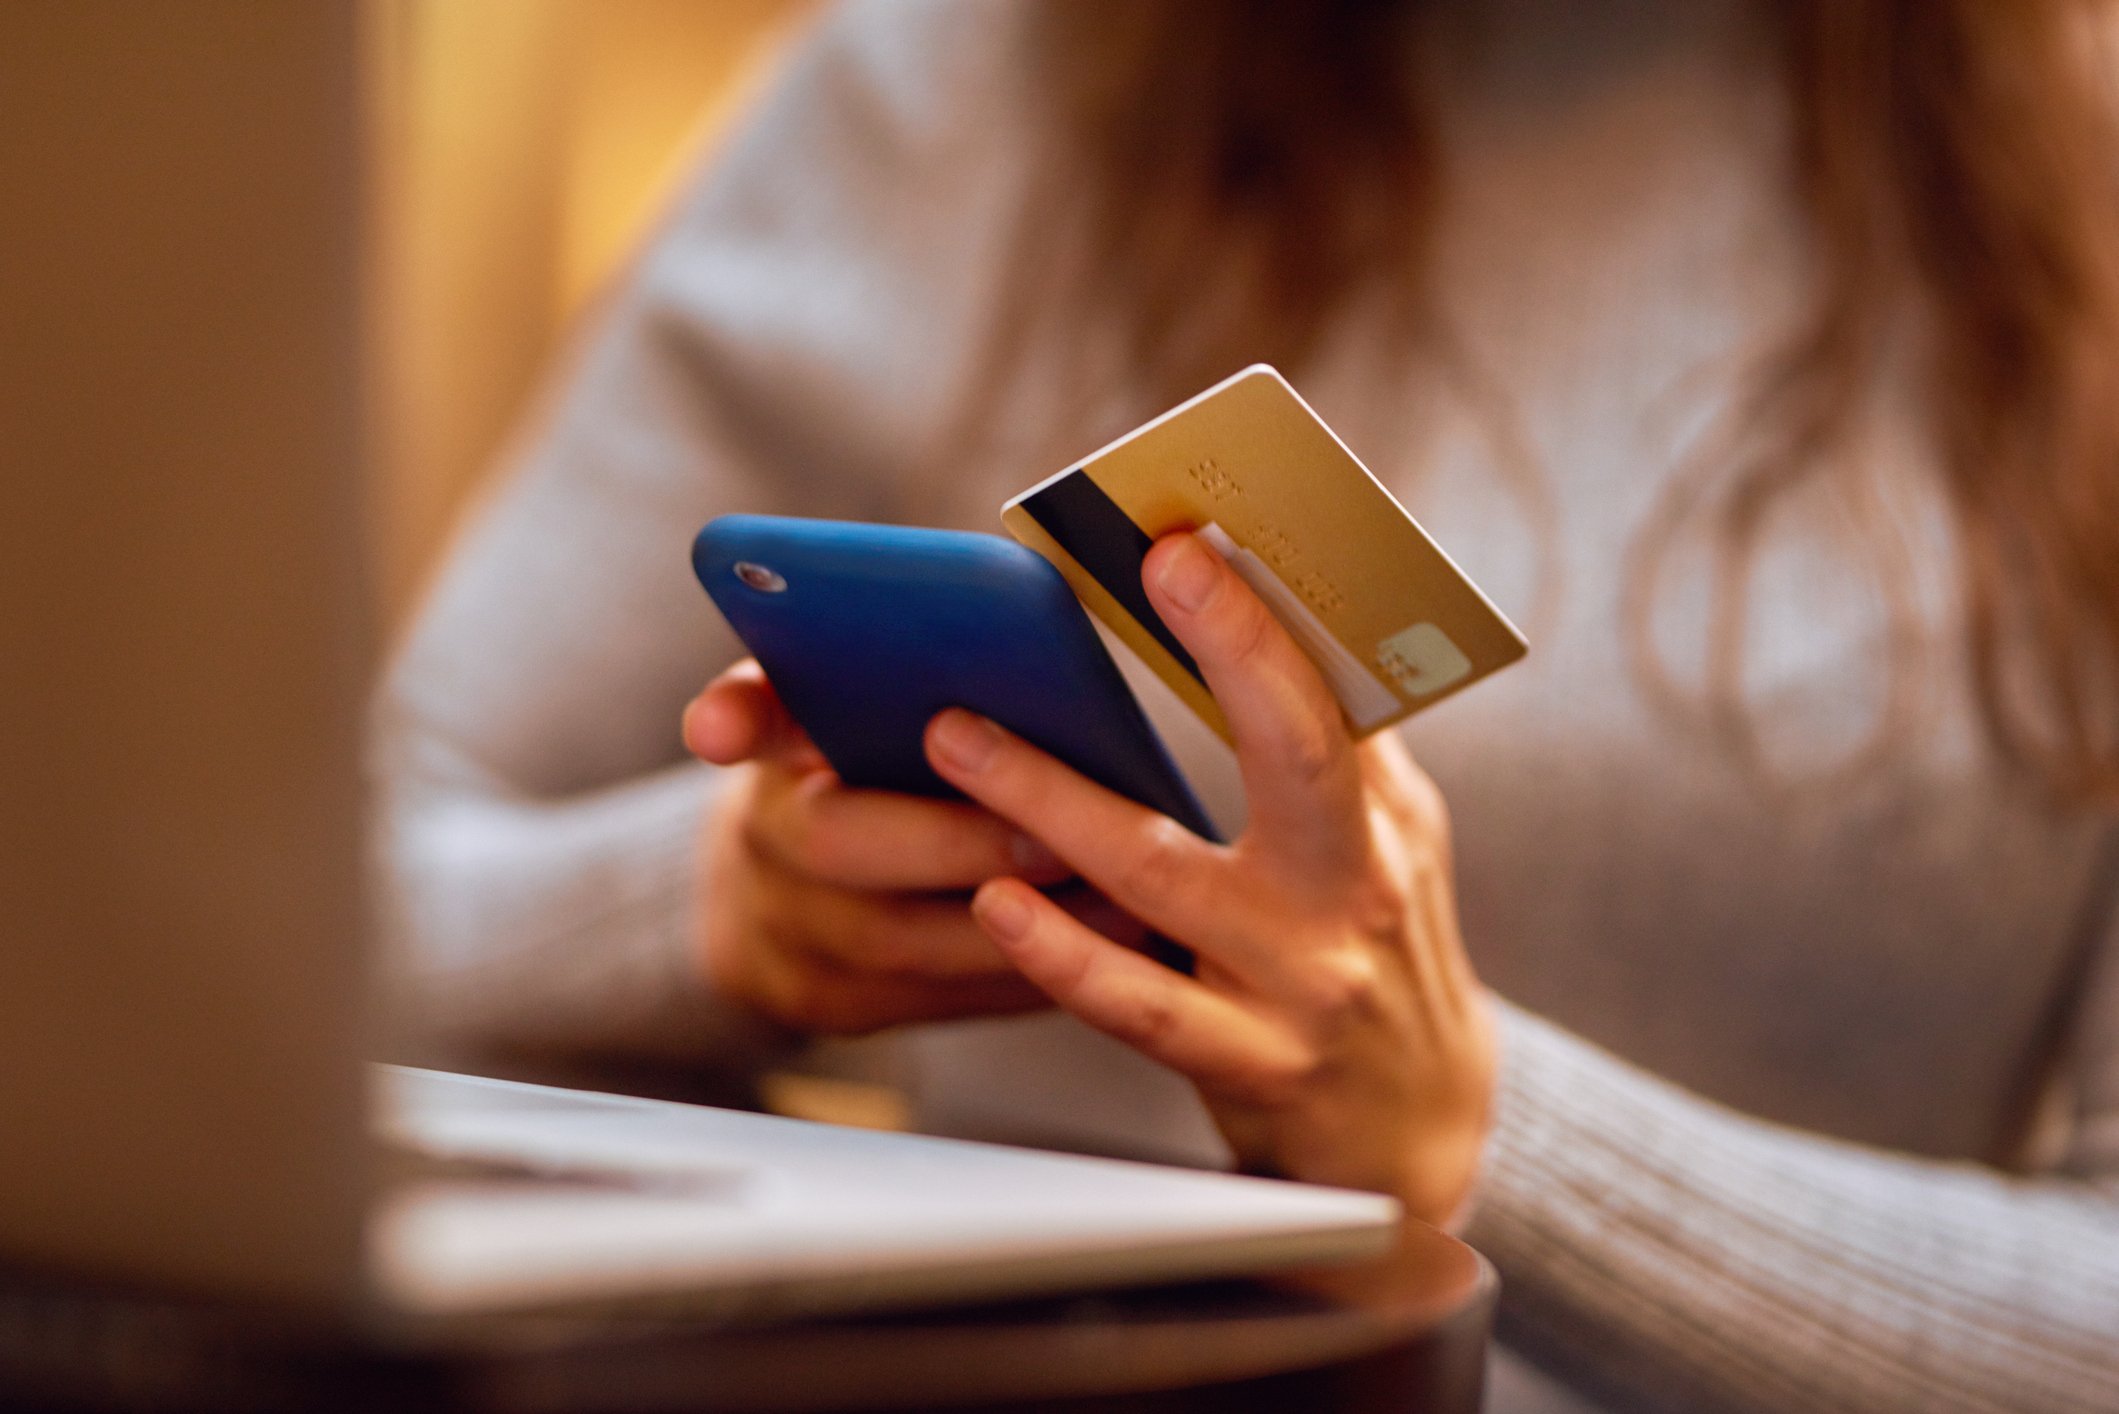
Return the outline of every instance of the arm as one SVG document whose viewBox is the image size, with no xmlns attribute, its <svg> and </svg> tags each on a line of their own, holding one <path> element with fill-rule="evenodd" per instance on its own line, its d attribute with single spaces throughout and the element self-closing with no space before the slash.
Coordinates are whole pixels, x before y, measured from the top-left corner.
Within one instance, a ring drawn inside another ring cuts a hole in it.
<svg viewBox="0 0 2119 1414">
<path fill-rule="evenodd" d="M 1503 1008 L 1503 1075 L 1483 1190 L 1469 1236 L 1504 1273 L 1503 1336 L 1561 1373 L 1627 1407 L 1906 1410 L 1973 1409 L 2106 1410 L 2119 1403 L 2119 1082 L 2119 935 L 2095 959 L 2078 1022 L 2075 1145 L 2065 1171 L 2032 1177 L 1878 1152 L 1759 1122 L 1697 1098 L 1528 1015 Z"/>
<path fill-rule="evenodd" d="M 493 496 L 461 540 L 395 663 L 377 705 L 377 798 L 404 1020 L 421 1048 L 620 1052 L 741 1065 L 774 1037 L 710 995 L 695 960 L 701 828 L 729 778 L 683 755 L 678 713 L 703 679 L 738 656 L 736 645 L 690 579 L 688 537 L 710 516 L 733 508 L 874 519 L 904 512 L 907 485 L 928 465 L 990 293 L 981 282 L 1011 189 L 1002 165 L 1017 161 L 995 94 L 988 9 L 920 5 L 852 8 L 827 18 L 765 104 L 618 287 Z"/>
<path fill-rule="evenodd" d="M 2119 1397 L 2119 1197 L 2085 1177 L 2024 1177 L 1876 1152 L 1756 1121 L 1696 1098 L 1502 1004 L 1504 1072 L 1468 1234 L 1503 1270 L 1503 1334 L 1624 1409 L 2113 1409 Z M 1240 1156 L 1291 1176 L 1397 1193 L 1412 1213 L 1438 1222 L 1458 1211 L 1460 1154 L 1476 1151 L 1486 1109 L 1478 990 L 1456 940 L 1441 803 L 1384 735 L 1348 750 L 1330 698 L 1300 652 L 1232 581 L 1201 610 L 1173 603 L 1154 576 L 1175 562 L 1171 536 L 1148 559 L 1148 593 L 1228 710 L 1253 814 L 1244 838 L 1225 848 L 1182 837 L 991 727 L 967 737 L 948 713 L 930 731 L 930 758 L 955 785 L 1038 836 L 1118 902 L 1199 954 L 1198 977 L 1183 980 L 1070 923 L 1016 882 L 996 879 L 978 893 L 978 913 L 1008 955 L 1062 1006 L 1193 1078 Z M 2109 939 L 2077 983 L 2074 1076 L 2082 1103 L 2070 1173 L 2119 1179 L 2119 938 Z M 1388 1292 L 1388 1265 L 1369 1284 Z"/>
</svg>

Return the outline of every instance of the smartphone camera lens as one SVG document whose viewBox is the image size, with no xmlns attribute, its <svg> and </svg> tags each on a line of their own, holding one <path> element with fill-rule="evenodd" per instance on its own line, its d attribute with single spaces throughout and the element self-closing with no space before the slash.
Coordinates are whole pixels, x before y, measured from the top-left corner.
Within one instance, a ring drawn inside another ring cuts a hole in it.
<svg viewBox="0 0 2119 1414">
<path fill-rule="evenodd" d="M 786 591 L 787 583 L 781 575 L 768 567 L 750 561 L 738 561 L 733 566 L 733 572 L 742 583 L 754 590 L 766 593 L 778 593 Z"/>
</svg>

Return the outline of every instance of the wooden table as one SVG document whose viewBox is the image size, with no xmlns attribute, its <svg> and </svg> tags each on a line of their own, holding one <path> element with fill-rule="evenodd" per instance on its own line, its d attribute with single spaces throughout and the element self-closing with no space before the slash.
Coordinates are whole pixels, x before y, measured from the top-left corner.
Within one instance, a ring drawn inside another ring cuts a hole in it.
<svg viewBox="0 0 2119 1414">
<path fill-rule="evenodd" d="M 1202 1284 L 762 1328 L 719 1328 L 667 1318 L 519 1319 L 439 1340 L 410 1333 L 361 1337 L 292 1329 L 257 1312 L 95 1292 L 21 1278 L 0 1281 L 0 1408 L 47 1410 L 240 1410 L 703 1411 L 715 1414 L 946 1409 L 1047 1414 L 1219 1411 L 1467 1411 L 1477 1409 L 1496 1284 L 1491 1268 L 1460 1242 L 1423 1228 L 1386 1288 L 1334 1299 L 1251 1282 Z"/>
</svg>

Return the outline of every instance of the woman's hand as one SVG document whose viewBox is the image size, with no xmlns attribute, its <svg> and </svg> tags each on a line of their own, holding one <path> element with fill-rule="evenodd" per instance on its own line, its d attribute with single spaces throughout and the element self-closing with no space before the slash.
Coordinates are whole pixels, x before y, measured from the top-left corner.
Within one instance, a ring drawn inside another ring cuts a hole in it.
<svg viewBox="0 0 2119 1414">
<path fill-rule="evenodd" d="M 747 660 L 711 682 L 684 714 L 684 738 L 695 755 L 741 771 L 707 823 L 703 909 L 697 932 L 700 962 L 718 993 L 783 1026 L 809 1034 L 855 1034 L 908 1022 L 1025 1011 L 1049 1003 L 988 940 L 967 909 L 967 891 L 999 875 L 1018 875 L 1026 887 L 1065 880 L 1070 872 L 1043 847 L 977 805 L 850 789 L 842 784 L 785 709 L 755 663 Z"/>
<path fill-rule="evenodd" d="M 1486 1127 L 1497 1060 L 1488 1003 L 1461 947 L 1452 888 L 1446 813 L 1439 793 L 1390 733 L 1353 745 L 1334 699 L 1310 662 L 1249 587 L 1191 535 L 1172 535 L 1151 551 L 1143 575 L 1154 606 L 1195 659 L 1229 722 L 1250 804 L 1250 828 L 1228 847 L 1204 841 L 1165 817 L 1103 789 L 984 719 L 952 709 L 929 725 L 927 752 L 937 771 L 974 799 L 1036 837 L 1123 910 L 1197 953 L 1197 976 L 1188 979 L 1101 935 L 1019 880 L 995 878 L 976 893 L 975 917 L 1020 971 L 1070 1012 L 1192 1078 L 1246 1167 L 1398 1195 L 1413 1214 L 1439 1226 L 1456 1216 L 1469 1193 Z"/>
</svg>

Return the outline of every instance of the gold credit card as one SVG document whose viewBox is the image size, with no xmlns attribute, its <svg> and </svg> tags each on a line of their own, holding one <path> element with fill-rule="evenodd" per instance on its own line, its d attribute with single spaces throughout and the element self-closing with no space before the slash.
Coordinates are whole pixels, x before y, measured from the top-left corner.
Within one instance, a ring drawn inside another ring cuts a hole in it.
<svg viewBox="0 0 2119 1414">
<path fill-rule="evenodd" d="M 1001 516 L 1012 535 L 1056 565 L 1089 608 L 1225 740 L 1228 728 L 1189 655 L 1151 608 L 1141 584 L 1141 562 L 1155 538 L 1182 528 L 1197 532 L 1237 570 L 1291 632 L 1330 684 L 1357 737 L 1388 726 L 1525 656 L 1526 641 L 1273 368 L 1255 364 L 1006 503 Z"/>
</svg>

